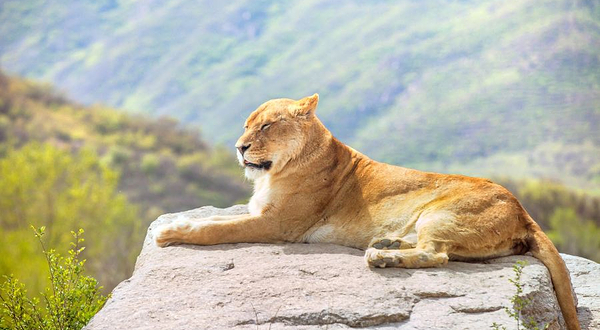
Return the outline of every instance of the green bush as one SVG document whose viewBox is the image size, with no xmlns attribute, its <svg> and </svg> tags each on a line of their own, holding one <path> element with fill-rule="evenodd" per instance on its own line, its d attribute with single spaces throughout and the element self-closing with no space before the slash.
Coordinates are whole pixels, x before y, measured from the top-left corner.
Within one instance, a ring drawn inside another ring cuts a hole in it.
<svg viewBox="0 0 600 330">
<path fill-rule="evenodd" d="M 31 329 L 58 330 L 77 330 L 83 328 L 92 317 L 104 304 L 108 297 L 101 294 L 102 287 L 99 286 L 97 280 L 84 274 L 85 259 L 81 259 L 81 253 L 85 248 L 79 245 L 84 241 L 82 228 L 77 232 L 71 232 L 73 239 L 67 257 L 63 257 L 53 249 L 47 250 L 43 238 L 45 231 L 45 226 L 37 230 L 34 228 L 35 235 L 39 242 L 48 267 L 50 284 L 41 294 L 41 298 L 29 298 L 24 284 L 12 275 L 4 277 L 5 281 L 0 285 L 0 328 L 27 330 Z"/>
</svg>

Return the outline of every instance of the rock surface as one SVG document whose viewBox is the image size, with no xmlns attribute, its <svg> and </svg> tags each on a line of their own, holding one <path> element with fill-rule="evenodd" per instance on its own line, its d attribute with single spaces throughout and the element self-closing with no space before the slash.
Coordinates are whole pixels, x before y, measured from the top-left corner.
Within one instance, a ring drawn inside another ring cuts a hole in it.
<svg viewBox="0 0 600 330">
<path fill-rule="evenodd" d="M 505 257 L 482 263 L 451 262 L 444 268 L 410 270 L 406 269 L 370 269 L 365 266 L 363 251 L 345 247 L 325 244 L 239 244 L 208 246 L 181 245 L 160 249 L 152 242 L 152 231 L 159 223 L 171 221 L 177 217 L 200 218 L 215 214 L 237 214 L 245 212 L 245 206 L 238 205 L 224 210 L 209 207 L 162 216 L 151 225 L 132 277 L 116 287 L 104 308 L 93 318 L 85 329 L 343 329 L 354 328 L 387 329 L 489 329 L 494 322 L 504 325 L 508 329 L 517 329 L 516 324 L 505 312 L 516 289 L 508 280 L 514 276 L 512 267 L 517 260 L 527 260 L 522 279 L 524 294 L 534 302 L 524 313 L 535 316 L 539 323 L 550 323 L 549 329 L 563 329 L 564 325 L 546 269 L 537 259 L 526 256 Z M 578 312 L 583 329 L 600 329 L 600 265 L 586 259 L 564 255 L 572 276 L 579 303 Z"/>
</svg>

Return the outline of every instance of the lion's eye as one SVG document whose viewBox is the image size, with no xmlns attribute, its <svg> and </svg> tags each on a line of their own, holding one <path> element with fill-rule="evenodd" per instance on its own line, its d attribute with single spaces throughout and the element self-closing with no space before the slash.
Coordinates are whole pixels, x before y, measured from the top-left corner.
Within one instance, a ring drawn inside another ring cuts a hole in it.
<svg viewBox="0 0 600 330">
<path fill-rule="evenodd" d="M 268 126 L 269 128 L 271 124 L 265 124 L 261 126 L 260 130 L 262 131 L 268 128 Z"/>
</svg>

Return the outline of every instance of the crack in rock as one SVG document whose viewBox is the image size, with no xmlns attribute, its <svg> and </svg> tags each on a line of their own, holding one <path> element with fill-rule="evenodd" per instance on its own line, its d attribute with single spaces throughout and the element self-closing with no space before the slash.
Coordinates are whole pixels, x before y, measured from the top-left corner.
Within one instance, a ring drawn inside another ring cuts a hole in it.
<svg viewBox="0 0 600 330">
<path fill-rule="evenodd" d="M 439 291 L 435 292 L 415 292 L 414 295 L 420 298 L 453 298 L 462 297 L 466 295 L 464 294 L 456 294 L 442 291 Z"/>
<path fill-rule="evenodd" d="M 482 313 L 493 312 L 503 309 L 503 307 L 501 306 L 486 307 L 484 306 L 477 307 L 465 306 L 449 306 L 456 312 L 474 314 Z"/>
<path fill-rule="evenodd" d="M 322 312 L 320 313 L 305 313 L 295 316 L 278 316 L 270 319 L 267 323 L 283 323 L 287 325 L 316 325 L 339 324 L 343 324 L 350 327 L 357 328 L 362 328 L 400 322 L 409 319 L 410 315 L 407 313 L 378 314 L 362 315 L 359 317 L 349 317 L 349 315 L 342 315 L 330 312 Z"/>
</svg>

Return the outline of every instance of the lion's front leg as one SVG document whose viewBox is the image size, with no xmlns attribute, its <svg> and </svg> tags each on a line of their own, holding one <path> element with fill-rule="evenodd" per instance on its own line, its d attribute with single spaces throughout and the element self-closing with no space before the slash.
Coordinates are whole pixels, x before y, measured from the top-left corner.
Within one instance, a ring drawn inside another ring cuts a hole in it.
<svg viewBox="0 0 600 330">
<path fill-rule="evenodd" d="M 271 219 L 262 216 L 240 215 L 232 216 L 216 217 L 210 221 L 201 221 L 185 219 L 177 219 L 172 222 L 158 226 L 154 231 L 154 238 L 157 245 L 163 247 L 174 244 L 183 244 L 181 243 L 204 245 L 211 245 L 229 243 L 268 243 L 281 241 L 283 240 L 275 229 L 276 227 Z"/>
</svg>

